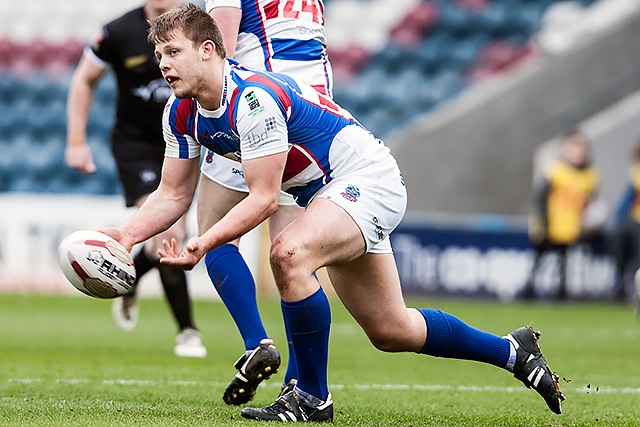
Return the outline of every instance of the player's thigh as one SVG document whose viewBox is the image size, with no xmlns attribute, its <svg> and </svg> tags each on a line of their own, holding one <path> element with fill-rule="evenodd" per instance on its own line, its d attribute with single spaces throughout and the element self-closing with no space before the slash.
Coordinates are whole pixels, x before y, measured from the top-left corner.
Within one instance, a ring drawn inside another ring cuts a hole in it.
<svg viewBox="0 0 640 427">
<path fill-rule="evenodd" d="M 359 227 L 347 212 L 338 205 L 326 199 L 315 199 L 300 215 L 275 238 L 272 245 L 271 254 L 272 265 L 277 269 L 297 268 L 305 271 L 292 273 L 309 274 L 326 265 L 348 261 L 356 258 L 365 252 L 365 242 Z"/>
<path fill-rule="evenodd" d="M 278 210 L 268 219 L 269 233 L 272 242 L 279 234 L 285 228 L 303 213 L 305 209 L 295 204 L 288 204 L 284 205 L 280 204 Z"/>
<path fill-rule="evenodd" d="M 370 253 L 346 263 L 327 266 L 327 273 L 334 288 L 341 301 L 377 347 L 389 351 L 419 350 L 423 346 L 426 335 L 426 326 L 420 313 L 412 309 L 406 309 L 393 253 L 375 254 Z"/>
<path fill-rule="evenodd" d="M 197 202 L 197 218 L 199 234 L 203 234 L 229 212 L 233 207 L 247 196 L 247 193 L 242 192 L 230 189 L 214 181 L 203 174 L 201 174 L 198 187 Z"/>
</svg>

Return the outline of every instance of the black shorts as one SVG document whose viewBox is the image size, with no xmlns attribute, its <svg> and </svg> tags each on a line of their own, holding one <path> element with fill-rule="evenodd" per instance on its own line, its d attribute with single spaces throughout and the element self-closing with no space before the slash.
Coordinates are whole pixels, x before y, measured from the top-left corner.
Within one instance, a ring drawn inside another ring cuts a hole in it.
<svg viewBox="0 0 640 427">
<path fill-rule="evenodd" d="M 165 148 L 164 141 L 161 140 L 157 143 L 143 142 L 114 134 L 112 141 L 112 150 L 119 174 L 119 178 L 123 188 L 126 206 L 129 207 L 134 206 L 140 198 L 153 192 L 159 185 L 164 158 Z"/>
</svg>

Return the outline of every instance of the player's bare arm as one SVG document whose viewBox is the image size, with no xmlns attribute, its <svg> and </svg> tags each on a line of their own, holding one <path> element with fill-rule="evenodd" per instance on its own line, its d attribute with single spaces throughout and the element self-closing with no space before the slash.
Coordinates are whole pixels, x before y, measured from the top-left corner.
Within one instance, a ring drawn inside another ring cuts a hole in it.
<svg viewBox="0 0 640 427">
<path fill-rule="evenodd" d="M 228 54 L 231 55 L 235 52 L 238 33 L 242 16 L 242 10 L 239 8 L 228 6 L 222 6 L 211 9 L 209 14 L 216 22 L 222 34 L 224 42 L 224 45 Z"/>
<path fill-rule="evenodd" d="M 93 161 L 90 147 L 86 142 L 86 130 L 89 116 L 97 84 L 105 74 L 105 68 L 100 67 L 83 55 L 73 76 L 67 99 L 67 142 L 65 154 L 65 159 L 68 166 L 86 174 L 95 172 L 96 166 Z"/>
<path fill-rule="evenodd" d="M 136 243 L 144 241 L 157 234 L 167 229 L 179 219 L 188 209 L 193 199 L 199 176 L 199 157 L 189 159 L 165 158 L 161 181 L 157 190 L 152 192 L 140 208 L 128 219 L 116 229 L 106 229 L 102 231 L 118 240 L 129 252 Z"/>
<path fill-rule="evenodd" d="M 256 227 L 274 213 L 277 209 L 282 175 L 287 156 L 287 152 L 282 152 L 242 162 L 246 180 L 250 190 L 249 195 L 230 210 L 224 217 L 201 236 L 191 238 L 182 252 L 178 253 L 177 243 L 164 241 L 163 250 L 159 251 L 162 263 L 191 270 L 207 252 L 239 237 Z"/>
</svg>

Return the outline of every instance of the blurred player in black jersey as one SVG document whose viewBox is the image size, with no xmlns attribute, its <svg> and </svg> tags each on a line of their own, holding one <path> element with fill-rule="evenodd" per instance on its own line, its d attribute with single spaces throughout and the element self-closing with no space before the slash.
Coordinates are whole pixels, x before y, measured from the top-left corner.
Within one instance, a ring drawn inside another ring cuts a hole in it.
<svg viewBox="0 0 640 427">
<path fill-rule="evenodd" d="M 90 148 L 86 141 L 86 131 L 88 119 L 97 84 L 105 74 L 109 64 L 115 73 L 118 87 L 118 95 L 116 119 L 112 134 L 112 149 L 123 188 L 127 206 L 140 206 L 147 196 L 156 189 L 159 184 L 165 149 L 161 123 L 164 105 L 172 92 L 162 77 L 154 53 L 154 45 L 147 42 L 148 20 L 180 5 L 180 0 L 146 0 L 144 5 L 128 12 L 104 26 L 93 45 L 86 48 L 73 77 L 68 95 L 66 161 L 69 166 L 85 174 L 93 173 L 96 169 Z M 179 328 L 174 354 L 184 357 L 203 357 L 207 354 L 200 335 L 194 325 L 185 274 L 181 269 L 159 264 L 157 250 L 163 238 L 184 241 L 187 234 L 184 217 L 167 231 L 147 241 L 140 252 L 134 257 L 138 279 L 153 268 L 158 268 L 166 296 Z M 114 303 L 112 313 L 117 326 L 126 331 L 132 330 L 136 325 L 138 312 L 135 289 L 132 294 L 116 299 Z"/>
</svg>

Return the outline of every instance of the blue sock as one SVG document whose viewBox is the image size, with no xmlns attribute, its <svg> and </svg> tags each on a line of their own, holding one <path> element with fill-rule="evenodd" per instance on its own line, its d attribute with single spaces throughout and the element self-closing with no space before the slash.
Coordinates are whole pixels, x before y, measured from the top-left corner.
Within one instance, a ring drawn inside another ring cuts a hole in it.
<svg viewBox="0 0 640 427">
<path fill-rule="evenodd" d="M 291 333 L 285 321 L 285 330 L 288 346 L 288 363 L 286 372 L 284 378 L 284 384 L 288 384 L 292 379 L 298 379 L 298 371 L 295 353 L 293 346 Z M 281 307 L 284 318 L 284 302 L 281 302 Z"/>
<path fill-rule="evenodd" d="M 298 379 L 297 387 L 302 390 L 324 401 L 328 396 L 327 372 L 328 364 L 328 350 L 331 315 L 329 303 L 324 291 L 321 287 L 317 292 L 299 302 L 290 302 L 281 301 L 282 310 L 285 324 L 285 329 L 289 331 L 297 365 Z"/>
<path fill-rule="evenodd" d="M 261 320 L 256 301 L 256 289 L 254 280 L 248 267 L 237 247 L 232 244 L 226 244 L 206 254 L 205 258 L 208 274 L 214 286 L 235 322 L 244 341 L 246 350 L 252 350 L 256 348 L 262 339 L 267 338 L 267 334 Z"/>
<path fill-rule="evenodd" d="M 285 323 L 285 330 L 288 346 L 288 363 L 286 372 L 284 378 L 283 384 L 287 384 L 293 379 L 297 380 L 298 376 L 298 371 L 295 352 L 293 347 L 290 330 Z M 316 272 L 313 273 L 315 278 L 319 283 L 319 280 Z M 283 311 L 283 317 L 284 315 L 284 307 L 281 307 Z"/>
<path fill-rule="evenodd" d="M 419 310 L 424 317 L 427 324 L 427 337 L 426 342 L 420 353 L 440 357 L 463 359 L 488 363 L 503 368 L 508 365 L 510 353 L 510 343 L 505 339 L 469 326 L 454 316 L 438 310 L 420 308 Z"/>
</svg>

